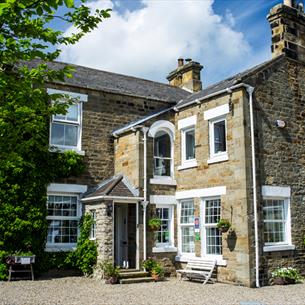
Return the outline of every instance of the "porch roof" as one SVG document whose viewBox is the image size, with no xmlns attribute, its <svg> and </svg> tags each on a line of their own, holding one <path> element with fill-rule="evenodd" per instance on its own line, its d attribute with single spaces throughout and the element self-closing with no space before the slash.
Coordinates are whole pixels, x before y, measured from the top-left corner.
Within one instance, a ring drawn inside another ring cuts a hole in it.
<svg viewBox="0 0 305 305">
<path fill-rule="evenodd" d="M 93 201 L 99 198 L 122 198 L 122 199 L 126 198 L 135 199 L 140 198 L 137 189 L 132 186 L 132 185 L 124 175 L 120 174 L 109 178 L 103 181 L 93 188 L 84 194 L 82 201 Z"/>
</svg>

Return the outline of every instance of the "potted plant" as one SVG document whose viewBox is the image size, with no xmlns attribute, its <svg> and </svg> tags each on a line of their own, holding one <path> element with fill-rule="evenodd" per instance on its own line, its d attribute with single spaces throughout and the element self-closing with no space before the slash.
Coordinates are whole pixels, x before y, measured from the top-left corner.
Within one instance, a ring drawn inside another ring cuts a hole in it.
<svg viewBox="0 0 305 305">
<path fill-rule="evenodd" d="M 157 263 L 153 268 L 151 271 L 151 275 L 154 280 L 157 281 L 158 281 L 164 278 L 164 270 L 161 266 L 161 265 Z"/>
<path fill-rule="evenodd" d="M 120 273 L 120 268 L 116 266 L 115 267 L 111 261 L 105 261 L 100 264 L 100 265 L 103 272 L 103 276 L 106 281 L 104 282 L 107 284 L 117 284 L 119 280 Z"/>
<path fill-rule="evenodd" d="M 142 266 L 145 270 L 146 271 L 151 275 L 152 271 L 156 266 L 157 264 L 156 260 L 150 257 L 146 260 L 142 262 Z"/>
<path fill-rule="evenodd" d="M 276 285 L 283 285 L 294 284 L 300 282 L 302 282 L 303 278 L 301 277 L 299 273 L 295 268 L 289 267 L 282 267 L 277 269 L 271 273 L 271 284 Z"/>
<path fill-rule="evenodd" d="M 217 228 L 218 228 L 220 232 L 224 233 L 226 232 L 230 229 L 231 225 L 231 224 L 228 220 L 224 219 L 220 219 L 218 223 L 217 224 Z"/>
<path fill-rule="evenodd" d="M 150 218 L 148 222 L 148 226 L 150 230 L 155 231 L 159 229 L 161 225 L 161 219 L 157 217 L 152 217 L 154 218 Z"/>
</svg>

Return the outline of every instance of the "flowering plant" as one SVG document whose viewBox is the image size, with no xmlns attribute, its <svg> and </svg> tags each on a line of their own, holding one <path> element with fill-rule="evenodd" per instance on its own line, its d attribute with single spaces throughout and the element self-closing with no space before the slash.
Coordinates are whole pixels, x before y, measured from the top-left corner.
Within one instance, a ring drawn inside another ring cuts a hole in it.
<svg viewBox="0 0 305 305">
<path fill-rule="evenodd" d="M 281 279 L 288 280 L 292 280 L 295 282 L 300 282 L 304 279 L 302 277 L 297 270 L 297 269 L 290 267 L 282 267 L 277 269 L 271 273 L 272 279 L 283 278 Z"/>
</svg>

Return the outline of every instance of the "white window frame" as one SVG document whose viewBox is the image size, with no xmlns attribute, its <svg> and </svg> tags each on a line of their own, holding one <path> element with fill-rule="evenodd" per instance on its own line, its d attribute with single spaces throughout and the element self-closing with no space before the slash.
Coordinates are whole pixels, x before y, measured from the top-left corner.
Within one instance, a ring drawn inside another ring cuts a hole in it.
<svg viewBox="0 0 305 305">
<path fill-rule="evenodd" d="M 170 161 L 171 159 L 170 170 L 170 176 L 162 176 L 156 175 L 154 174 L 152 179 L 150 179 L 150 184 L 171 185 L 176 185 L 176 181 L 174 179 L 174 145 L 175 131 L 175 127 L 171 122 L 163 120 L 161 120 L 154 123 L 153 123 L 149 130 L 148 135 L 153 138 L 153 141 L 158 133 L 158 132 L 162 131 L 168 134 L 170 139 L 171 147 L 171 156 Z M 153 148 L 153 163 L 154 161 L 154 147 Z M 153 164 L 153 171 L 154 169 L 154 162 Z M 153 144 L 154 145 L 154 141 Z"/>
<path fill-rule="evenodd" d="M 187 160 L 186 159 L 186 133 L 192 130 L 194 130 L 194 131 L 196 135 L 196 130 L 197 116 L 196 115 L 182 119 L 178 121 L 178 130 L 180 130 L 181 140 L 181 165 L 179 165 L 177 169 L 181 170 L 189 168 L 197 167 L 196 155 L 195 154 L 195 158 Z"/>
<path fill-rule="evenodd" d="M 82 212 L 80 199 L 80 195 L 75 193 L 52 192 L 51 192 L 47 192 L 47 196 L 66 196 L 77 197 L 77 215 L 75 216 L 47 216 L 46 219 L 49 220 L 75 220 L 79 223 L 81 216 Z M 77 243 L 53 243 L 47 242 L 46 245 L 46 251 L 52 252 L 53 251 L 67 251 L 71 250 L 75 248 Z M 79 236 L 79 227 L 77 230 L 77 236 Z"/>
<path fill-rule="evenodd" d="M 228 159 L 228 152 L 227 133 L 227 120 L 226 116 L 222 116 L 214 119 L 209 120 L 209 140 L 210 154 L 210 158 L 208 161 L 209 164 L 218 162 L 227 161 Z M 226 146 L 226 150 L 222 152 L 215 153 L 215 144 L 214 125 L 217 123 L 221 122 L 224 121 L 225 123 L 225 130 Z"/>
<path fill-rule="evenodd" d="M 185 252 L 182 251 L 182 236 L 181 229 L 184 227 L 189 227 L 193 226 L 194 228 L 194 223 L 181 223 L 181 207 L 183 202 L 192 201 L 193 201 L 194 208 L 195 210 L 195 205 L 194 198 L 185 198 L 180 200 L 179 199 L 177 213 L 178 233 L 178 255 L 176 258 L 177 261 L 188 261 L 188 259 L 195 257 L 195 250 L 193 253 Z M 195 234 L 194 236 L 194 244 L 195 242 Z"/>
<path fill-rule="evenodd" d="M 88 98 L 87 95 L 66 91 L 48 88 L 47 91 L 50 94 L 65 94 L 71 96 L 69 97 L 75 99 L 75 104 L 79 105 L 78 106 L 78 120 L 76 121 L 69 120 L 58 118 L 56 118 L 56 115 L 52 115 L 50 122 L 49 133 L 49 144 L 52 151 L 55 148 L 59 149 L 60 151 L 71 150 L 75 151 L 80 154 L 82 155 L 86 154 L 82 150 L 81 144 L 82 142 L 82 127 L 83 102 L 87 102 Z M 78 129 L 77 134 L 77 144 L 76 146 L 72 146 L 55 144 L 51 144 L 52 138 L 52 124 L 54 123 L 64 125 L 77 126 Z"/>
<path fill-rule="evenodd" d="M 285 235 L 286 239 L 285 242 L 275 243 L 265 243 L 263 250 L 265 252 L 281 251 L 290 250 L 294 250 L 295 246 L 292 244 L 291 233 L 291 191 L 290 187 L 272 186 L 262 186 L 262 200 L 284 200 L 285 218 L 286 222 L 285 223 Z M 264 218 L 263 221 L 264 223 Z"/>
<path fill-rule="evenodd" d="M 92 218 L 92 225 L 90 231 L 90 240 L 96 240 L 96 209 L 90 209 L 89 211 Z"/>
<path fill-rule="evenodd" d="M 158 204 L 157 203 L 156 208 L 168 208 L 169 210 L 169 242 L 167 243 L 156 243 L 155 247 L 153 247 L 153 253 L 168 252 L 175 252 L 178 250 L 177 249 L 174 245 L 174 205 L 168 204 Z"/>
<path fill-rule="evenodd" d="M 201 199 L 201 216 L 202 214 L 201 221 L 201 255 L 202 257 L 206 257 L 213 258 L 217 260 L 217 262 L 222 261 L 223 257 L 222 253 L 221 255 L 215 254 L 208 254 L 206 250 L 207 250 L 207 245 L 206 240 L 207 234 L 206 229 L 209 228 L 217 228 L 217 223 L 211 223 L 213 224 L 207 223 L 209 224 L 205 223 L 206 215 L 206 201 L 213 200 L 220 200 L 220 219 L 221 217 L 221 213 L 222 207 L 221 202 L 221 198 L 220 196 L 217 196 L 213 197 L 206 197 Z"/>
</svg>

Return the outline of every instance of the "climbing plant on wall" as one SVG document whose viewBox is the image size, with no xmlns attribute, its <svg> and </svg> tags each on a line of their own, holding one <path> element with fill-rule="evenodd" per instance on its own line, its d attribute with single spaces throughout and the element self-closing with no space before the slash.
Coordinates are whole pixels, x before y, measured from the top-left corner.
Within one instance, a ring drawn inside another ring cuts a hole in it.
<svg viewBox="0 0 305 305">
<path fill-rule="evenodd" d="M 63 96 L 58 94 L 48 95 L 45 89 L 47 83 L 58 81 L 64 81 L 72 76 L 73 70 L 68 65 L 58 70 L 54 70 L 49 67 L 47 62 L 55 60 L 60 54 L 60 46 L 73 44 L 80 40 L 85 34 L 97 27 L 100 22 L 109 17 L 109 10 L 96 10 L 92 12 L 89 7 L 85 5 L 85 0 L 78 1 L 79 5 L 75 5 L 73 0 L 5 0 L 0 2 L 0 22 L 1 26 L 0 37 L 0 279 L 4 279 L 6 275 L 5 255 L 18 251 L 30 251 L 37 255 L 38 265 L 44 250 L 47 230 L 46 213 L 46 186 L 57 178 L 67 176 L 79 174 L 83 169 L 82 157 L 73 152 L 59 153 L 49 153 L 49 119 L 52 114 L 60 113 L 64 114 L 71 100 L 65 95 L 66 103 L 58 102 Z M 49 26 L 50 22 L 55 19 L 59 19 L 63 22 L 74 26 L 76 32 L 68 35 Z"/>
</svg>

